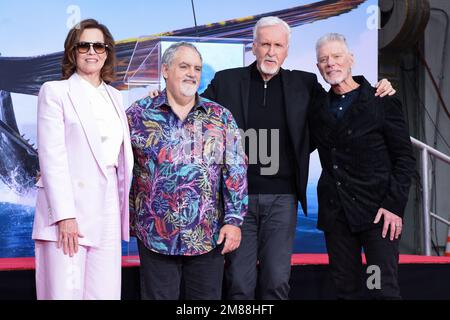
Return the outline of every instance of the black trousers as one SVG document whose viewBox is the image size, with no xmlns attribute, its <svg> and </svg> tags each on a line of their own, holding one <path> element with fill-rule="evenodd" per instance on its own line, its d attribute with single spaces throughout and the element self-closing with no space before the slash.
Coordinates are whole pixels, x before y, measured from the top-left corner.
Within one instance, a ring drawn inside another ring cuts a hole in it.
<svg viewBox="0 0 450 320">
<path fill-rule="evenodd" d="M 330 262 L 330 268 L 334 282 L 336 286 L 338 299 L 359 299 L 369 297 L 375 299 L 401 299 L 398 281 L 398 263 L 399 255 L 398 244 L 399 240 L 390 240 L 389 235 L 390 229 L 384 240 L 382 237 L 382 222 L 374 228 L 366 231 L 355 233 L 351 232 L 347 223 L 338 219 L 332 232 L 325 232 L 325 239 Z M 367 268 L 363 268 L 361 253 L 363 247 L 367 263 Z M 376 277 L 377 270 L 379 270 L 380 280 L 377 286 Z"/>
<path fill-rule="evenodd" d="M 173 256 L 156 253 L 146 248 L 142 242 L 138 239 L 138 245 L 140 260 L 140 275 L 141 297 L 144 300 L 177 300 L 181 298 L 188 300 L 220 300 L 222 296 L 222 287 L 224 264 L 224 258 L 221 254 L 222 246 L 217 247 L 210 252 L 202 255 L 194 256 Z"/>
<path fill-rule="evenodd" d="M 249 196 L 249 208 L 242 227 L 242 239 L 239 248 L 226 256 L 225 274 L 226 288 L 226 298 L 231 300 L 276 299 L 288 299 L 290 287 L 289 282 L 291 270 L 291 260 L 297 217 L 297 199 L 295 195 L 289 194 L 258 194 Z"/>
</svg>

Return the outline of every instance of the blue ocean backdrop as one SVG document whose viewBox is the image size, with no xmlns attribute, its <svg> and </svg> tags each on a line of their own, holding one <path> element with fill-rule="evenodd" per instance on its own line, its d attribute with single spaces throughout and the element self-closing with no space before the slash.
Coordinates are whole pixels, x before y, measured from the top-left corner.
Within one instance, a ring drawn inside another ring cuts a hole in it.
<svg viewBox="0 0 450 320">
<path fill-rule="evenodd" d="M 31 238 L 32 226 L 35 207 L 31 206 L 11 203 L 7 202 L 0 202 L 0 258 L 21 257 L 30 257 L 34 256 L 34 243 Z M 323 233 L 316 229 L 317 217 L 317 203 L 316 184 L 309 184 L 307 189 L 308 205 L 308 217 L 304 216 L 303 212 L 299 205 L 298 217 L 294 247 L 294 253 L 322 253 L 326 251 L 324 241 Z M 138 255 L 137 248 L 136 239 L 133 237 L 130 243 L 123 242 L 122 249 L 123 255 Z"/>
</svg>

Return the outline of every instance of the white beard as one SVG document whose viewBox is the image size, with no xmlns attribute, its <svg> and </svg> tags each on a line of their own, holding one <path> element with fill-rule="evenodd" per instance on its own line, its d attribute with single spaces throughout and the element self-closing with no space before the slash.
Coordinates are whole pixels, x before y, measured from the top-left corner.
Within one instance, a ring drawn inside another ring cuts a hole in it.
<svg viewBox="0 0 450 320">
<path fill-rule="evenodd" d="M 333 85 L 337 85 L 344 81 L 345 79 L 345 78 L 341 76 L 342 77 L 331 79 L 332 78 L 327 78 L 325 79 L 328 84 Z"/>
<path fill-rule="evenodd" d="M 192 85 L 184 83 L 182 83 L 180 87 L 180 90 L 181 94 L 187 97 L 191 97 L 195 95 L 198 89 L 198 85 Z"/>
<path fill-rule="evenodd" d="M 266 66 L 263 64 L 262 63 L 260 67 L 262 72 L 263 73 L 269 75 L 274 75 L 278 73 L 279 69 L 279 67 L 277 66 L 271 68 Z"/>
<path fill-rule="evenodd" d="M 331 85 L 338 85 L 347 79 L 351 72 L 351 69 L 350 69 L 346 71 L 348 72 L 343 71 L 340 76 L 332 76 L 334 77 L 326 76 L 324 77 L 326 82 Z"/>
</svg>

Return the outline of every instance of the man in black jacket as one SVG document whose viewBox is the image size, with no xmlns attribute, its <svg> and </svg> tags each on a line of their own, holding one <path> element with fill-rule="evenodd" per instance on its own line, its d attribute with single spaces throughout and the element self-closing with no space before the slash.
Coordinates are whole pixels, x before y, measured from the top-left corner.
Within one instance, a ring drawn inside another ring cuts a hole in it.
<svg viewBox="0 0 450 320">
<path fill-rule="evenodd" d="M 325 94 L 315 74 L 301 71 L 291 71 L 280 68 L 288 54 L 290 27 L 282 20 L 276 17 L 265 17 L 258 21 L 254 29 L 253 52 L 257 60 L 248 67 L 231 69 L 218 72 L 202 96 L 219 103 L 231 111 L 241 129 L 245 130 L 246 152 L 249 157 L 248 179 L 249 209 L 242 227 L 242 240 L 239 248 L 226 257 L 225 279 L 227 299 L 288 299 L 291 261 L 297 216 L 297 204 L 299 200 L 306 215 L 306 191 L 309 165 L 310 141 L 307 119 L 308 108 L 312 106 Z M 378 89 L 385 94 L 393 91 L 388 81 Z M 267 162 L 268 150 L 273 161 Z"/>
<path fill-rule="evenodd" d="M 331 89 L 323 103 L 310 109 L 309 123 L 312 140 L 318 150 L 323 171 L 317 187 L 319 206 L 318 228 L 325 231 L 325 237 L 332 275 L 337 288 L 338 298 L 353 299 L 359 298 L 363 287 L 361 275 L 362 268 L 361 247 L 365 252 L 369 273 L 375 275 L 367 284 L 373 298 L 396 299 L 400 298 L 397 273 L 398 265 L 398 243 L 403 224 L 402 218 L 407 201 L 411 180 L 415 166 L 407 125 L 403 119 L 401 102 L 395 97 L 378 98 L 374 96 L 375 89 L 362 77 L 352 77 L 351 71 L 353 56 L 349 51 L 344 36 L 337 34 L 327 34 L 317 42 L 317 65 L 325 81 L 331 85 Z"/>
<path fill-rule="evenodd" d="M 248 67 L 225 70 L 217 73 L 202 96 L 217 102 L 230 110 L 236 119 L 238 126 L 246 131 L 246 151 L 249 156 L 248 181 L 249 199 L 249 209 L 242 227 L 242 239 L 240 247 L 226 257 L 225 281 L 228 299 L 288 299 L 291 264 L 291 256 L 296 226 L 298 199 L 305 213 L 306 211 L 306 190 L 309 162 L 309 135 L 306 121 L 308 106 L 313 103 L 316 94 L 323 92 L 315 74 L 299 71 L 289 71 L 280 68 L 288 54 L 290 27 L 283 21 L 272 16 L 259 21 L 255 27 L 253 50 L 257 61 Z M 274 163 L 263 163 L 259 152 L 251 147 L 264 145 L 271 154 Z M 254 296 L 257 286 L 259 295 Z M 253 137 L 249 137 L 249 133 L 254 133 Z M 254 161 L 255 152 L 257 157 Z"/>
</svg>

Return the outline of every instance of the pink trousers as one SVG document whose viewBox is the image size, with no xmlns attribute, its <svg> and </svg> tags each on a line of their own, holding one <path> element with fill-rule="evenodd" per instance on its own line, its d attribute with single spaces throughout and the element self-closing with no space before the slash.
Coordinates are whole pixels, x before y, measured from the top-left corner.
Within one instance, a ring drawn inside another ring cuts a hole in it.
<svg viewBox="0 0 450 320">
<path fill-rule="evenodd" d="M 82 300 L 86 299 L 119 300 L 121 296 L 121 237 L 120 214 L 117 183 L 117 176 L 115 168 L 108 168 L 108 185 L 105 198 L 105 211 L 100 213 L 104 222 L 99 228 L 99 232 L 102 232 L 102 240 L 98 247 L 78 246 L 78 252 L 72 257 L 64 254 L 62 248 L 57 248 L 56 242 L 35 240 L 35 244 L 37 300 Z"/>
</svg>

